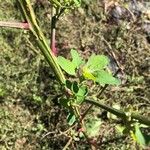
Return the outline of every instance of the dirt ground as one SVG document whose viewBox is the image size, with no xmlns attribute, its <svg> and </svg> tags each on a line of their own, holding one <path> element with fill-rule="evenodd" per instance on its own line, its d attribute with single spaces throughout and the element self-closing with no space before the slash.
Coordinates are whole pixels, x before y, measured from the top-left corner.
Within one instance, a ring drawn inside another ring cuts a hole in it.
<svg viewBox="0 0 150 150">
<path fill-rule="evenodd" d="M 110 68 L 114 73 L 117 67 L 112 54 L 122 71 L 116 76 L 123 82 L 119 87 L 109 86 L 101 97 L 102 101 L 112 106 L 116 104 L 125 110 L 138 111 L 141 115 L 150 116 L 150 13 L 144 3 L 140 2 L 142 6 L 142 11 L 136 8 L 131 1 L 124 2 L 123 0 L 118 3 L 110 3 L 110 1 L 90 0 L 83 0 L 82 7 L 67 13 L 61 17 L 57 25 L 57 30 L 56 35 L 58 55 L 69 57 L 69 52 L 71 48 L 75 48 L 85 59 L 93 53 L 107 55 L 111 60 Z M 33 38 L 28 31 L 0 27 L 0 150 L 62 150 L 70 138 L 64 133 L 68 128 L 66 121 L 67 112 L 58 104 L 57 97 L 61 92 L 60 87 L 53 73 L 39 51 Z M 100 119 L 102 123 L 100 129 L 98 139 L 98 145 L 99 149 L 108 150 L 119 150 L 140 149 L 140 146 L 128 135 L 122 135 L 117 132 L 115 126 L 122 123 L 120 120 L 114 120 L 108 117 L 108 113 L 100 109 L 94 107 L 88 115 L 95 116 Z M 33 2 L 35 11 L 40 25 L 46 37 L 49 39 L 50 35 L 50 18 L 51 8 L 47 0 L 34 0 Z M 6 21 L 23 20 L 16 1 L 14 0 L 0 0 L 0 21 Z M 71 150 L 90 150 L 90 148 L 84 139 L 74 139 L 68 148 Z M 97 92 L 98 88 L 93 86 L 91 94 Z M 146 128 L 146 133 L 150 134 L 150 129 Z"/>
</svg>

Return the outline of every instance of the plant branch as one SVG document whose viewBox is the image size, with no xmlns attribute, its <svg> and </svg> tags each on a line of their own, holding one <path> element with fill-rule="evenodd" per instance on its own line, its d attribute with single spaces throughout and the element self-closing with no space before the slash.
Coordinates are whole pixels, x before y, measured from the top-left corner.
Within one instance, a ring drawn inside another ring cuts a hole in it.
<svg viewBox="0 0 150 150">
<path fill-rule="evenodd" d="M 18 22 L 10 21 L 0 21 L 0 27 L 8 27 L 13 28 L 26 29 L 28 30 L 29 28 L 29 24 L 27 23 Z"/>
<path fill-rule="evenodd" d="M 78 111 L 78 107 L 75 106 L 73 109 L 74 111 L 75 117 L 76 115 L 78 125 L 79 125 L 82 130 L 81 131 L 83 134 L 86 140 L 90 146 L 91 148 L 91 150 L 96 150 L 96 146 L 97 144 L 96 143 L 92 143 L 90 138 L 88 136 L 86 132 L 84 124 L 84 120 L 83 120 L 81 115 L 80 114 L 79 109 Z"/>
<path fill-rule="evenodd" d="M 55 41 L 56 33 L 56 20 L 55 9 L 52 5 L 52 12 L 51 16 L 52 14 L 51 20 L 52 18 L 51 23 L 51 43 L 50 41 L 51 45 L 50 46 L 52 51 L 55 56 L 57 55 L 56 47 L 55 43 L 56 45 L 56 39 Z"/>
<path fill-rule="evenodd" d="M 56 17 L 57 22 L 58 21 L 60 16 L 63 14 L 66 9 L 67 8 L 62 8 L 59 12 Z"/>
<path fill-rule="evenodd" d="M 57 56 L 56 41 L 56 27 L 57 21 L 58 21 L 60 16 L 62 15 L 65 10 L 65 8 L 63 8 L 59 10 L 59 8 L 57 8 L 57 9 L 52 6 L 52 10 L 51 17 L 52 15 L 51 20 L 52 18 L 51 23 L 51 43 L 50 41 L 51 45 L 50 46 L 52 51 L 55 56 Z"/>
<path fill-rule="evenodd" d="M 36 21 L 36 16 L 35 16 L 33 8 L 32 8 L 30 0 L 18 0 L 18 1 L 20 5 L 21 10 L 30 27 L 30 29 L 32 33 L 36 40 L 37 44 L 37 46 L 38 46 L 40 50 L 43 54 L 48 63 L 52 68 L 56 76 L 60 82 L 61 83 L 65 83 L 65 78 L 63 73 L 57 62 L 57 59 L 51 51 L 51 50 L 48 45 L 46 41 L 45 37 Z"/>
<path fill-rule="evenodd" d="M 73 139 L 71 136 L 69 140 L 67 143 L 63 149 L 63 150 L 67 150 Z"/>
<path fill-rule="evenodd" d="M 109 112 L 117 116 L 118 117 L 123 118 L 121 119 L 127 120 L 128 117 L 132 117 L 130 118 L 133 119 L 134 119 L 139 121 L 140 123 L 150 126 L 150 119 L 147 117 L 140 115 L 136 113 L 131 113 L 131 115 L 129 116 L 127 116 L 125 112 L 120 110 L 118 110 L 102 103 L 100 102 L 96 102 L 98 101 L 86 99 L 85 102 L 92 104 L 103 109 L 104 109 Z"/>
</svg>

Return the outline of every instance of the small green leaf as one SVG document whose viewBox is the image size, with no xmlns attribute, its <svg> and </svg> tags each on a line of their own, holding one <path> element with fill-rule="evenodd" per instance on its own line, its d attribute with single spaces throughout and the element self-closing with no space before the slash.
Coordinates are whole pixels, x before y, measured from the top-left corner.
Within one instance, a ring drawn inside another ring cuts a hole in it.
<svg viewBox="0 0 150 150">
<path fill-rule="evenodd" d="M 76 120 L 75 116 L 73 112 L 70 112 L 68 116 L 67 117 L 67 121 L 70 126 L 73 125 Z"/>
<path fill-rule="evenodd" d="M 77 100 L 76 98 L 76 104 L 81 104 L 83 102 L 88 91 L 86 86 L 81 86 L 83 87 L 79 87 L 78 93 L 76 95 Z"/>
<path fill-rule="evenodd" d="M 115 85 L 113 84 L 118 85 L 120 84 L 120 81 L 107 72 L 103 70 L 100 70 L 98 73 L 97 71 L 96 80 L 94 80 L 100 84 L 110 84 Z"/>
<path fill-rule="evenodd" d="M 6 91 L 4 89 L 0 88 L 0 97 L 3 97 L 6 93 Z"/>
<path fill-rule="evenodd" d="M 123 135 L 123 131 L 125 130 L 125 127 L 120 125 L 116 125 L 115 127 L 117 132 L 118 132 Z"/>
<path fill-rule="evenodd" d="M 96 77 L 90 72 L 90 68 L 89 70 L 85 65 L 82 69 L 83 73 L 82 73 L 85 79 L 87 79 L 95 81 L 96 79 Z"/>
<path fill-rule="evenodd" d="M 76 7 L 80 7 L 81 3 L 81 0 L 73 0 L 76 6 Z"/>
<path fill-rule="evenodd" d="M 35 94 L 33 94 L 33 98 L 34 102 L 38 103 L 42 103 L 43 102 L 41 97 Z"/>
<path fill-rule="evenodd" d="M 139 144 L 144 146 L 146 144 L 145 139 L 140 129 L 138 124 L 136 122 L 135 127 L 135 134 L 136 140 Z"/>
<path fill-rule="evenodd" d="M 65 84 L 67 88 L 71 90 L 72 84 L 72 82 L 68 80 L 67 79 Z"/>
<path fill-rule="evenodd" d="M 85 96 L 87 93 L 87 87 L 86 86 L 82 86 L 80 87 L 79 88 L 79 92 L 78 90 L 77 96 Z"/>
<path fill-rule="evenodd" d="M 72 85 L 72 91 L 75 93 L 77 93 L 79 90 L 78 84 L 75 80 Z"/>
<path fill-rule="evenodd" d="M 73 49 L 71 49 L 72 62 L 75 64 L 76 68 L 80 68 L 78 67 L 82 64 L 82 60 L 77 51 Z"/>
<path fill-rule="evenodd" d="M 63 70 L 67 72 L 67 73 L 71 75 L 75 75 L 76 74 L 75 71 L 76 67 L 75 64 L 61 56 L 59 56 L 58 58 L 57 56 L 58 63 Z"/>
<path fill-rule="evenodd" d="M 93 80 L 93 81 L 98 83 L 102 85 L 109 84 L 113 84 L 111 85 L 115 84 L 118 85 L 120 84 L 119 80 L 118 80 L 115 78 L 110 74 L 104 70 L 107 66 L 109 64 L 109 60 L 106 56 L 102 55 L 98 55 L 92 54 L 87 63 L 84 67 L 83 65 L 82 71 L 83 77 L 86 79 Z"/>
<path fill-rule="evenodd" d="M 59 100 L 60 104 L 66 108 L 70 107 L 69 106 L 69 101 L 71 100 L 67 99 L 62 98 L 62 99 Z"/>
<path fill-rule="evenodd" d="M 93 71 L 97 71 L 97 70 L 105 68 L 109 63 L 109 59 L 105 56 L 103 55 L 98 55 L 92 54 L 89 59 L 86 65 L 89 69 Z"/>
</svg>

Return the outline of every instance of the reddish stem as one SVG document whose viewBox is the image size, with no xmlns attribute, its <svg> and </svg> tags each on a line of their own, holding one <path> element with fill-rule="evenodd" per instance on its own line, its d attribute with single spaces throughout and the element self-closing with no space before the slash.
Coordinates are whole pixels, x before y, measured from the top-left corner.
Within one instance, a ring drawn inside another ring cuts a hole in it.
<svg viewBox="0 0 150 150">
<path fill-rule="evenodd" d="M 20 22 L 15 22 L 11 21 L 13 22 L 7 21 L 0 21 L 0 27 L 6 27 L 17 28 L 29 30 L 30 28 L 29 24 L 25 22 L 26 23 Z"/>
<path fill-rule="evenodd" d="M 51 45 L 50 46 L 51 50 L 55 56 L 57 56 L 57 52 L 56 45 L 55 46 L 56 42 L 56 38 L 55 40 L 56 36 L 56 25 L 57 19 L 56 18 L 55 11 L 56 11 L 54 7 L 52 5 L 52 9 L 51 16 L 52 17 L 51 24 Z"/>
<path fill-rule="evenodd" d="M 53 28 L 52 31 L 51 35 L 52 33 L 52 36 L 51 39 L 52 37 L 51 42 L 51 49 L 54 55 L 57 56 L 56 42 L 55 35 L 55 28 Z"/>
</svg>

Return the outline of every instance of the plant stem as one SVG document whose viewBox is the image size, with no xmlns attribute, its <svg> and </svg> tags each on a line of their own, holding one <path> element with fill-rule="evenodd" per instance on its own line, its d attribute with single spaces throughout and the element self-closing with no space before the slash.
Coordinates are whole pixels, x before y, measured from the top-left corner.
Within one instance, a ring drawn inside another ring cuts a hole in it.
<svg viewBox="0 0 150 150">
<path fill-rule="evenodd" d="M 71 136 L 69 140 L 63 149 L 61 150 L 67 150 L 73 139 Z"/>
<path fill-rule="evenodd" d="M 123 118 L 121 119 L 127 120 L 128 117 L 132 117 L 131 118 L 131 119 L 135 119 L 139 121 L 140 123 L 150 126 L 150 119 L 149 118 L 135 113 L 131 113 L 131 115 L 129 116 L 127 116 L 125 112 L 120 110 L 114 109 L 116 108 L 109 107 L 109 106 L 99 102 L 92 100 L 86 99 L 85 103 L 86 102 L 89 103 L 101 108 L 106 110 L 107 111 L 117 116 L 118 117 Z"/>
<path fill-rule="evenodd" d="M 50 44 L 51 42 L 50 47 L 54 55 L 57 56 L 56 41 L 56 27 L 57 21 L 58 21 L 60 16 L 62 15 L 65 10 L 65 8 L 59 9 L 58 7 L 57 9 L 52 6 L 51 21 L 51 39 Z"/>
<path fill-rule="evenodd" d="M 77 107 L 75 107 L 77 106 L 73 107 L 74 113 L 76 117 L 77 121 L 77 122 L 81 129 L 82 128 L 83 129 L 82 132 L 86 139 L 86 140 L 90 146 L 91 148 L 91 150 L 96 150 L 96 145 L 92 143 L 90 139 L 86 133 L 85 128 L 84 130 L 85 126 L 84 128 L 84 122 L 81 116 Z"/>
<path fill-rule="evenodd" d="M 29 27 L 29 24 L 27 23 L 18 22 L 8 21 L 0 21 L 0 27 L 9 27 L 14 28 L 27 29 L 28 31 Z"/>
<path fill-rule="evenodd" d="M 64 84 L 66 79 L 65 78 L 63 73 L 60 67 L 57 62 L 57 59 L 51 51 L 51 50 L 46 41 L 45 37 L 42 32 L 38 24 L 37 25 L 36 17 L 34 13 L 34 11 L 31 4 L 30 0 L 18 0 L 18 1 L 20 5 L 21 11 L 22 11 L 24 16 L 25 16 L 25 18 L 29 24 L 30 25 L 30 29 L 37 42 L 37 45 L 43 54 L 48 63 L 52 68 L 56 76 L 60 82 Z"/>
<path fill-rule="evenodd" d="M 56 38 L 55 40 L 56 34 L 56 20 L 55 9 L 52 5 L 52 12 L 51 16 L 52 14 L 51 20 L 52 18 L 51 23 L 51 43 L 50 41 L 51 45 L 50 46 L 52 51 L 55 56 L 57 55 L 56 47 L 55 43 L 56 45 Z"/>
</svg>

